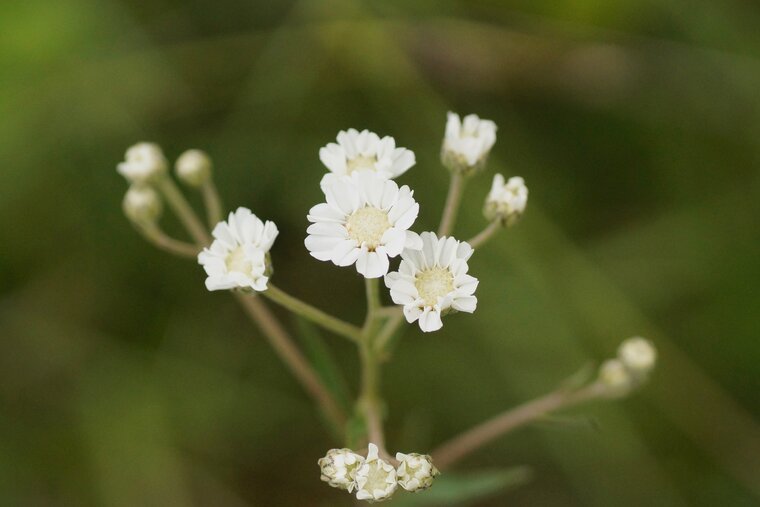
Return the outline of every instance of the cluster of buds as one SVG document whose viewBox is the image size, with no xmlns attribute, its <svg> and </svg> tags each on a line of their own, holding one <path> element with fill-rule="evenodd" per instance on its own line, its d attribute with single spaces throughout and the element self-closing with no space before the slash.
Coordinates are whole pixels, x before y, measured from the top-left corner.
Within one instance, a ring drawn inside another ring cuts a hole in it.
<svg viewBox="0 0 760 507">
<path fill-rule="evenodd" d="M 503 175 L 497 173 L 494 177 L 491 189 L 486 199 L 483 213 L 487 220 L 492 221 L 499 220 L 503 226 L 512 226 L 517 222 L 524 212 L 527 205 L 528 195 L 528 190 L 523 178 L 518 176 L 512 177 L 506 181 Z"/>
<path fill-rule="evenodd" d="M 619 346 L 617 357 L 606 361 L 600 366 L 598 377 L 599 384 L 605 388 L 605 394 L 612 397 L 625 396 L 637 387 L 644 383 L 655 365 L 657 357 L 656 349 L 650 341 L 641 337 L 633 337 L 626 340 Z"/>
<path fill-rule="evenodd" d="M 380 457 L 378 447 L 370 442 L 366 458 L 349 449 L 333 449 L 317 462 L 321 470 L 321 479 L 333 487 L 355 494 L 357 499 L 378 502 L 390 499 L 399 486 L 406 491 L 415 492 L 423 491 L 431 486 L 435 478 L 439 473 L 433 464 L 430 456 L 413 453 L 408 454 L 396 453 L 396 459 L 399 463 L 397 467 Z"/>
</svg>

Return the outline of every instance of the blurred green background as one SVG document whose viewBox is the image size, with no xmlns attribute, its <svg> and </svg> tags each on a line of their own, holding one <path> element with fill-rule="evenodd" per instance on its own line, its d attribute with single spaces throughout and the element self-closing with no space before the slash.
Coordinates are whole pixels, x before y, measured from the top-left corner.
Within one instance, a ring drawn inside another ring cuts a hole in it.
<svg viewBox="0 0 760 507">
<path fill-rule="evenodd" d="M 228 206 L 244 205 L 278 224 L 282 233 L 273 250 L 278 285 L 356 323 L 363 314 L 363 287 L 355 272 L 312 260 L 303 246 L 307 209 L 320 201 L 318 149 L 346 127 L 369 128 L 416 152 L 418 164 L 400 180 L 413 187 L 422 206 L 416 230 L 435 229 L 448 182 L 437 156 L 447 111 L 476 112 L 500 125 L 489 171 L 469 185 L 456 235 L 466 239 L 484 226 L 479 210 L 494 171 L 525 176 L 532 195 L 524 221 L 474 256 L 470 272 L 481 279 L 477 314 L 449 317 L 442 332 L 425 336 L 411 326 L 385 371 L 390 449 L 423 452 L 491 414 L 546 392 L 583 365 L 610 357 L 621 339 L 635 333 L 650 336 L 662 358 L 649 386 L 627 400 L 584 407 L 510 435 L 462 463 L 446 488 L 456 493 L 427 505 L 531 506 L 757 505 L 760 498 L 760 341 L 758 337 L 760 226 L 760 6 L 742 1 L 623 0 L 616 2 L 485 1 L 349 1 L 11 0 L 0 3 L 0 500 L 2 506 L 326 506 L 351 504 L 348 497 L 321 484 L 315 462 L 333 443 L 309 400 L 227 294 L 206 292 L 200 267 L 157 251 L 142 240 L 120 213 L 125 184 L 114 168 L 127 146 L 144 139 L 161 143 L 172 160 L 187 147 L 205 148 L 215 159 L 218 185 Z M 357 374 L 354 351 L 339 339 L 325 336 L 352 387 Z M 516 466 L 530 467 L 530 480 L 515 488 L 508 485 Z"/>
</svg>

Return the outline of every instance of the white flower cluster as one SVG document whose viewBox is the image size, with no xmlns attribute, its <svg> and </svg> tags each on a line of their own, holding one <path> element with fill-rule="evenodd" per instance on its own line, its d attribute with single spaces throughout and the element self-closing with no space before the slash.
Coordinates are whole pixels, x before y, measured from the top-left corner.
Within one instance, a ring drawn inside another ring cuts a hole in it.
<svg viewBox="0 0 760 507">
<path fill-rule="evenodd" d="M 497 127 L 493 121 L 481 119 L 475 114 L 466 115 L 462 121 L 457 113 L 449 112 L 446 127 L 441 156 L 443 162 L 446 167 L 453 171 L 465 173 L 483 168 L 491 149 L 495 143 Z"/>
<path fill-rule="evenodd" d="M 528 195 L 528 189 L 522 177 L 515 176 L 506 181 L 503 175 L 497 173 L 494 177 L 491 189 L 486 199 L 484 210 L 485 217 L 490 221 L 499 220 L 505 225 L 513 225 L 523 214 L 527 205 Z"/>
<path fill-rule="evenodd" d="M 655 365 L 657 357 L 657 351 L 651 342 L 641 337 L 633 337 L 626 340 L 619 346 L 617 357 L 605 361 L 599 368 L 599 383 L 607 389 L 607 393 L 611 396 L 622 396 L 627 394 L 633 389 L 644 382 Z"/>
<path fill-rule="evenodd" d="M 422 491 L 430 487 L 439 473 L 433 464 L 430 456 L 412 453 L 408 454 L 396 453 L 396 459 L 399 463 L 398 468 L 380 457 L 378 447 L 370 442 L 366 458 L 348 449 L 333 449 L 317 462 L 321 470 L 321 480 L 333 487 L 355 493 L 357 499 L 378 502 L 389 499 L 395 492 L 398 486 L 410 492 Z"/>
</svg>

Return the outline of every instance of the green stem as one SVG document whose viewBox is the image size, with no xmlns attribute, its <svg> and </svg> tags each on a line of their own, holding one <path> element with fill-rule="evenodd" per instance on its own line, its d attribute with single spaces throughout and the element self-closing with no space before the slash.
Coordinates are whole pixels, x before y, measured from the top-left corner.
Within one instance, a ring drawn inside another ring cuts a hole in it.
<svg viewBox="0 0 760 507">
<path fill-rule="evenodd" d="M 199 247 L 193 244 L 178 240 L 169 236 L 156 224 L 154 224 L 136 225 L 138 230 L 148 242 L 160 249 L 177 256 L 191 258 L 196 258 L 199 251 Z"/>
<path fill-rule="evenodd" d="M 200 220 L 184 196 L 176 185 L 169 176 L 163 176 L 157 183 L 167 202 L 194 240 L 200 246 L 204 246 L 209 244 L 210 238 L 208 233 Z"/>
<path fill-rule="evenodd" d="M 495 220 L 474 237 L 467 241 L 472 248 L 476 248 L 482 245 L 490 239 L 500 231 L 503 227 L 503 226 L 500 220 Z"/>
<path fill-rule="evenodd" d="M 400 326 L 404 321 L 404 316 L 402 312 L 399 312 L 388 319 L 379 331 L 374 343 L 374 349 L 383 359 L 387 354 L 388 344 Z"/>
<path fill-rule="evenodd" d="M 453 231 L 466 179 L 464 175 L 460 172 L 454 171 L 452 173 L 448 192 L 438 232 L 439 237 L 451 235 Z"/>
<path fill-rule="evenodd" d="M 277 303 L 291 311 L 337 334 L 355 342 L 359 342 L 362 338 L 362 331 L 357 327 L 342 320 L 332 316 L 319 309 L 308 304 L 288 294 L 271 284 L 270 282 L 266 290 L 262 294 Z"/>
<path fill-rule="evenodd" d="M 223 218 L 222 203 L 215 185 L 213 179 L 209 178 L 201 187 L 201 191 L 206 211 L 209 226 L 212 230 Z"/>
<path fill-rule="evenodd" d="M 369 332 L 369 327 L 374 324 L 374 322 L 377 317 L 377 313 L 381 305 L 380 300 L 378 279 L 365 278 L 365 287 L 367 302 L 367 313 L 363 330 L 365 333 Z"/>
</svg>

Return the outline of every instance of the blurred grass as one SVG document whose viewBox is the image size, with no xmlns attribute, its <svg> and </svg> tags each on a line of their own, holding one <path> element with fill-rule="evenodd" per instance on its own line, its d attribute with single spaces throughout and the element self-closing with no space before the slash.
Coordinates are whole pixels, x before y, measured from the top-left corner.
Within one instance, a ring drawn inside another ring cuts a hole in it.
<svg viewBox="0 0 760 507">
<path fill-rule="evenodd" d="M 198 266 L 169 258 L 145 245 L 119 214 L 124 185 L 113 169 L 127 145 L 144 138 L 161 142 L 171 157 L 190 146 L 209 150 L 217 164 L 218 183 L 229 206 L 244 205 L 277 222 L 282 232 L 273 251 L 280 285 L 343 316 L 360 316 L 362 288 L 353 273 L 310 260 L 302 245 L 306 210 L 319 200 L 317 149 L 349 125 L 389 134 L 417 153 L 418 165 L 404 178 L 422 204 L 419 230 L 434 228 L 447 184 L 436 158 L 447 109 L 494 118 L 500 128 L 491 170 L 468 188 L 458 235 L 466 238 L 481 227 L 480 204 L 494 170 L 524 175 L 531 189 L 531 205 L 523 223 L 473 258 L 471 271 L 482 280 L 476 316 L 451 316 L 442 333 L 426 337 L 410 328 L 386 374 L 390 442 L 401 450 L 423 451 L 480 419 L 545 391 L 586 363 L 610 356 L 622 336 L 649 334 L 662 351 L 662 365 L 647 388 L 631 400 L 588 408 L 599 432 L 572 424 L 537 426 L 498 442 L 463 465 L 473 470 L 528 465 L 534 473 L 530 484 L 475 503 L 486 505 L 755 505 L 760 474 L 758 296 L 760 231 L 757 225 L 760 107 L 759 8 L 747 3 L 677 2 L 379 2 L 224 2 L 35 0 L 0 4 L 0 291 L 0 503 L 11 505 L 299 505 L 333 505 L 346 499 L 320 484 L 314 463 L 331 442 L 305 396 L 225 295 L 205 293 Z M 357 373 L 353 351 L 327 339 L 350 381 Z"/>
</svg>

